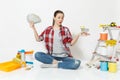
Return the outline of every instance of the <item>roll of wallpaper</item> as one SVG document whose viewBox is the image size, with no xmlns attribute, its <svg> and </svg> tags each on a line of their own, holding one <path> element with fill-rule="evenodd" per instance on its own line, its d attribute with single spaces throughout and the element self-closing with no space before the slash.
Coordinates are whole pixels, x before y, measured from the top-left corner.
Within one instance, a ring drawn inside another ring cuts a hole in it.
<svg viewBox="0 0 120 80">
<path fill-rule="evenodd" d="M 39 16 L 33 13 L 29 14 L 27 16 L 27 21 L 29 22 L 33 22 L 34 24 L 42 22 L 41 21 L 41 20 Z"/>
</svg>

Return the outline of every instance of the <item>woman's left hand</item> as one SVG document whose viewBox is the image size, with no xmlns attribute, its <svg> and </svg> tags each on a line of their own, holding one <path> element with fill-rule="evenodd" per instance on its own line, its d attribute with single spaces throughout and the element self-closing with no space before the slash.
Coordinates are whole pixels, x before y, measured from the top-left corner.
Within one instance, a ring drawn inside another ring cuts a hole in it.
<svg viewBox="0 0 120 80">
<path fill-rule="evenodd" d="M 90 34 L 86 32 L 81 32 L 80 31 L 79 36 L 89 36 Z"/>
</svg>

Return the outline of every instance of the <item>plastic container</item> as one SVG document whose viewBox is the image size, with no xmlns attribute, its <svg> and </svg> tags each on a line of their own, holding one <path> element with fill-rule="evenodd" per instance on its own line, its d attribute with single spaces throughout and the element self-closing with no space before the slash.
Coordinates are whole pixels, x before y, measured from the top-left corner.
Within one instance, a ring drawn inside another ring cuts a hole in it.
<svg viewBox="0 0 120 80">
<path fill-rule="evenodd" d="M 2 71 L 9 72 L 15 70 L 19 68 L 21 68 L 21 64 L 18 63 L 13 61 L 10 61 L 6 62 L 0 63 L 0 70 Z"/>
</svg>

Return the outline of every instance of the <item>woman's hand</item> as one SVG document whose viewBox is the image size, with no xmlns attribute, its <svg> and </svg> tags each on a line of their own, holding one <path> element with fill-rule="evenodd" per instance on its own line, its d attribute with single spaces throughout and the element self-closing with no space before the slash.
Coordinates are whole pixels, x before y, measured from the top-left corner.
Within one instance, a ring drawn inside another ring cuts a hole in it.
<svg viewBox="0 0 120 80">
<path fill-rule="evenodd" d="M 32 29 L 33 30 L 36 41 L 40 42 L 41 41 L 38 34 L 33 22 L 29 22 L 29 24 Z"/>
<path fill-rule="evenodd" d="M 86 36 L 91 35 L 89 33 L 85 32 L 81 32 L 80 31 L 79 36 Z"/>
<path fill-rule="evenodd" d="M 35 27 L 33 22 L 29 22 L 30 27 L 33 28 Z"/>
<path fill-rule="evenodd" d="M 75 36 L 71 42 L 71 46 L 75 44 L 81 35 L 82 36 L 86 36 L 91 35 L 89 33 L 85 32 L 81 32 Z"/>
</svg>

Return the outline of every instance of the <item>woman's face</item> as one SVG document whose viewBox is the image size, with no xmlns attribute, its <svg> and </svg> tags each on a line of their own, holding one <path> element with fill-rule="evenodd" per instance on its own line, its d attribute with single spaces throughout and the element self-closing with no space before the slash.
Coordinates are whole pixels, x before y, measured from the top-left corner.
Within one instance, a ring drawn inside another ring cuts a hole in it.
<svg viewBox="0 0 120 80">
<path fill-rule="evenodd" d="M 55 24 L 60 25 L 58 26 L 62 25 L 62 23 L 64 18 L 64 14 L 60 13 L 59 13 L 55 16 L 57 17 L 54 17 Z"/>
</svg>

